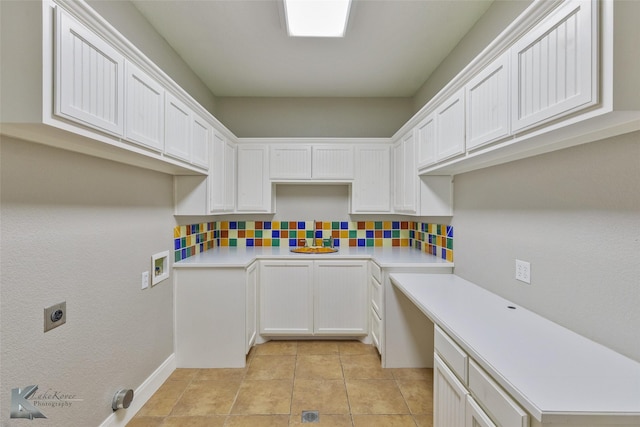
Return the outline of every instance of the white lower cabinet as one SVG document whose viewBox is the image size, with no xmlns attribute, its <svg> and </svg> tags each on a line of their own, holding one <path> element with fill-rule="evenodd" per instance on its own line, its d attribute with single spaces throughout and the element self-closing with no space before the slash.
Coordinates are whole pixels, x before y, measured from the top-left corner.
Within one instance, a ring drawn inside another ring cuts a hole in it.
<svg viewBox="0 0 640 427">
<path fill-rule="evenodd" d="M 465 411 L 466 399 L 469 392 L 437 354 L 434 354 L 434 427 L 465 427 Z"/>
<path fill-rule="evenodd" d="M 174 268 L 174 303 L 175 355 L 177 368 L 240 368 L 245 367 L 248 331 L 247 301 L 251 298 L 247 295 L 247 270 L 243 268 Z"/>
<path fill-rule="evenodd" d="M 472 397 L 468 395 L 467 398 L 465 410 L 466 416 L 466 420 L 465 427 L 498 427 L 491 420 L 488 416 L 478 405 Z"/>
<path fill-rule="evenodd" d="M 382 273 L 381 269 L 373 260 L 370 264 L 369 287 L 369 293 L 371 302 L 370 306 L 370 332 L 373 343 L 377 348 L 379 353 L 382 354 L 383 350 L 383 337 L 382 333 L 383 329 L 383 300 Z"/>
<path fill-rule="evenodd" d="M 355 336 L 368 334 L 367 309 L 367 290 L 366 283 L 367 261 L 301 261 L 292 261 L 261 261 L 260 270 L 260 334 L 267 336 L 289 335 L 302 336 L 317 335 L 334 336 Z"/>
<path fill-rule="evenodd" d="M 261 261 L 260 268 L 260 333 L 264 335 L 311 335 L 313 331 L 313 261 Z"/>
<path fill-rule="evenodd" d="M 367 261 L 351 261 L 338 260 L 334 261 L 314 261 L 314 335 L 368 335 L 367 318 Z"/>
<path fill-rule="evenodd" d="M 258 265 L 255 261 L 247 268 L 246 275 L 246 322 L 246 347 L 245 349 L 247 355 L 255 342 L 257 335 L 257 297 L 258 275 Z"/>
<path fill-rule="evenodd" d="M 498 426 L 511 427 L 529 427 L 529 415 L 449 336 L 442 329 L 436 325 L 434 335 L 434 427 L 494 427 Z"/>
</svg>

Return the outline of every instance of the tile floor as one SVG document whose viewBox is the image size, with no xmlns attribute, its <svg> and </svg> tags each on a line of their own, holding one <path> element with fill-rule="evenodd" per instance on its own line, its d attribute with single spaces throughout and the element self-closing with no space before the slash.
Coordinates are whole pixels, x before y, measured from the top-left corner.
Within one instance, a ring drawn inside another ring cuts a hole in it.
<svg viewBox="0 0 640 427">
<path fill-rule="evenodd" d="M 355 341 L 271 341 L 254 347 L 248 357 L 247 367 L 240 369 L 177 369 L 128 424 L 127 427 L 240 427 L 321 426 L 344 427 L 432 427 L 432 403 L 433 373 L 431 369 L 384 369 L 380 367 L 380 359 L 374 347 Z M 319 423 L 302 423 L 302 410 L 319 410 Z"/>
</svg>

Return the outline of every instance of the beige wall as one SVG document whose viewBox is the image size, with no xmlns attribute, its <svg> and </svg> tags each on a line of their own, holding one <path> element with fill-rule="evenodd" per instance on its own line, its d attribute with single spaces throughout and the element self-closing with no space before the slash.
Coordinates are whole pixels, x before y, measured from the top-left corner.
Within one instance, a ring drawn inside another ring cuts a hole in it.
<svg viewBox="0 0 640 427">
<path fill-rule="evenodd" d="M 151 254 L 172 249 L 172 180 L 170 176 L 6 137 L 0 137 L 0 257 L 1 387 L 2 426 L 25 425 L 30 422 L 8 419 L 11 389 L 36 384 L 41 392 L 49 390 L 73 394 L 83 401 L 74 403 L 71 408 L 42 408 L 48 419 L 32 421 L 39 426 L 97 426 L 112 413 L 111 400 L 118 388 L 138 388 L 173 352 L 173 303 L 171 278 L 149 289 L 141 290 L 141 272 L 150 270 Z M 43 333 L 43 308 L 61 302 L 67 302 L 67 324 Z"/>
<path fill-rule="evenodd" d="M 419 110 L 468 64 L 532 3 L 532 0 L 495 0 L 486 12 L 431 75 L 413 97 L 414 112 Z"/>
<path fill-rule="evenodd" d="M 455 273 L 600 343 L 640 361 L 640 309 L 640 190 L 640 131 L 507 164 L 455 176 L 454 234 Z M 516 258 L 530 262 L 532 282 L 528 285 L 514 280 Z"/>
<path fill-rule="evenodd" d="M 129 1 L 117 0 L 87 0 L 87 3 L 139 49 L 207 110 L 215 116 L 216 101 L 214 96 L 210 91 L 166 41 L 160 36 L 146 19 Z"/>
<path fill-rule="evenodd" d="M 239 137 L 390 137 L 412 116 L 412 98 L 244 98 L 228 97 L 217 99 L 217 118 Z"/>
</svg>

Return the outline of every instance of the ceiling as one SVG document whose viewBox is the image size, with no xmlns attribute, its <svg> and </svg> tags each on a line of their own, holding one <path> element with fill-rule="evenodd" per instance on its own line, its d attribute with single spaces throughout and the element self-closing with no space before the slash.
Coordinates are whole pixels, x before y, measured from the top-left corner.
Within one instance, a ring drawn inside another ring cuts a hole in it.
<svg viewBox="0 0 640 427">
<path fill-rule="evenodd" d="M 224 97 L 412 97 L 437 67 L 488 8 L 493 0 L 354 0 L 346 35 L 342 39 L 291 38 L 286 35 L 281 0 L 131 0 L 134 5 L 201 79 L 215 96 Z"/>
</svg>

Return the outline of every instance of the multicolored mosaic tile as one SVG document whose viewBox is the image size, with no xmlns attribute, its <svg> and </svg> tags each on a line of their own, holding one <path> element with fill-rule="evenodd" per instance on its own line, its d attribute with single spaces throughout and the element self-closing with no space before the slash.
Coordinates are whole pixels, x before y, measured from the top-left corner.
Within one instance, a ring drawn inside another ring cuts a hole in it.
<svg viewBox="0 0 640 427">
<path fill-rule="evenodd" d="M 174 227 L 173 236 L 174 234 L 174 260 L 179 261 L 212 248 L 216 246 L 216 240 L 218 237 L 215 228 L 216 222 L 210 222 L 206 223 L 178 226 Z"/>
<path fill-rule="evenodd" d="M 174 253 L 176 262 L 215 247 L 244 247 L 248 246 L 293 247 L 306 245 L 321 245 L 323 240 L 330 240 L 334 247 L 412 247 L 448 260 L 453 260 L 453 230 L 452 226 L 408 221 L 223 221 L 174 227 Z"/>
<path fill-rule="evenodd" d="M 410 237 L 413 247 L 417 249 L 449 261 L 453 261 L 453 227 L 449 225 L 432 224 L 416 222 L 412 222 L 411 225 Z"/>
</svg>

